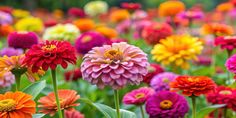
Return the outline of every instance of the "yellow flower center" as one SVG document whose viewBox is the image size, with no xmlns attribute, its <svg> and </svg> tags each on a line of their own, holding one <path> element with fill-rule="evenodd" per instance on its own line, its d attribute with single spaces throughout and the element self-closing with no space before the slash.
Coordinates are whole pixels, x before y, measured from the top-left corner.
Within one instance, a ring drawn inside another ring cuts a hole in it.
<svg viewBox="0 0 236 118">
<path fill-rule="evenodd" d="M 91 36 L 84 36 L 81 41 L 84 43 L 88 42 L 92 39 Z"/>
<path fill-rule="evenodd" d="M 16 101 L 12 99 L 4 99 L 6 100 L 1 100 L 0 103 L 0 112 L 8 112 L 14 110 L 16 106 Z"/>
<path fill-rule="evenodd" d="M 143 93 L 139 93 L 135 95 L 136 100 L 137 99 L 140 99 L 144 97 L 146 95 Z"/>
<path fill-rule="evenodd" d="M 19 31 L 16 33 L 21 34 L 27 34 L 29 32 L 25 31 Z"/>
<path fill-rule="evenodd" d="M 223 90 L 219 92 L 219 94 L 224 95 L 231 95 L 233 93 L 231 91 L 227 90 Z"/>
<path fill-rule="evenodd" d="M 194 78 L 190 77 L 187 79 L 191 82 L 198 82 L 199 80 L 199 78 Z"/>
<path fill-rule="evenodd" d="M 46 45 L 41 48 L 46 51 L 51 51 L 56 48 L 56 45 Z"/>
<path fill-rule="evenodd" d="M 168 78 L 163 78 L 162 82 L 163 81 L 165 83 L 169 83 L 170 82 Z"/>
<path fill-rule="evenodd" d="M 162 100 L 164 101 L 160 102 L 160 108 L 163 109 L 170 109 L 172 107 L 173 103 L 169 100 Z"/>
<path fill-rule="evenodd" d="M 122 53 L 118 50 L 112 49 L 108 50 L 107 50 L 104 55 L 105 57 L 113 60 L 117 60 L 121 59 L 121 57 Z"/>
</svg>

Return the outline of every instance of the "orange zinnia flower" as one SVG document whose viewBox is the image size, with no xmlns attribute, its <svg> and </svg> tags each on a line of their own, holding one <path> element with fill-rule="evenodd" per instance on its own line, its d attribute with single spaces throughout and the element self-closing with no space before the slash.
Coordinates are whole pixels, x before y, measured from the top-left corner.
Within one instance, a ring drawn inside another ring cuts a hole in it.
<svg viewBox="0 0 236 118">
<path fill-rule="evenodd" d="M 32 96 L 21 92 L 14 92 L 16 93 L 11 92 L 7 92 L 4 94 L 0 94 L 0 117 L 3 118 L 32 118 L 32 116 L 36 111 L 36 104 L 32 99 L 31 101 Z"/>
<path fill-rule="evenodd" d="M 111 28 L 103 26 L 96 28 L 95 30 L 106 37 L 110 39 L 117 37 L 118 34 L 117 31 Z"/>
<path fill-rule="evenodd" d="M 226 3 L 222 3 L 217 6 L 216 10 L 222 12 L 228 12 L 234 8 L 233 4 L 229 2 L 224 2 Z"/>
<path fill-rule="evenodd" d="M 176 78 L 175 81 L 170 83 L 171 88 L 177 89 L 182 91 L 182 95 L 183 94 L 187 96 L 198 96 L 202 94 L 206 94 L 210 92 L 214 91 L 216 85 L 212 79 L 208 77 L 204 76 L 180 76 Z"/>
<path fill-rule="evenodd" d="M 1 36 L 4 37 L 8 35 L 8 34 L 14 31 L 13 27 L 9 25 L 5 24 L 7 25 L 0 25 L 0 38 Z"/>
<path fill-rule="evenodd" d="M 80 103 L 75 103 L 80 97 L 81 96 L 77 95 L 77 92 L 73 90 L 60 90 L 59 89 L 58 94 L 59 97 L 61 110 L 73 110 L 72 106 L 78 106 L 79 104 Z M 48 114 L 51 116 L 55 116 L 54 115 L 57 111 L 57 107 L 56 100 L 55 96 L 53 92 L 50 93 L 46 96 L 40 98 L 38 102 L 39 102 L 38 108 L 42 108 L 38 111 L 46 114 Z"/>
<path fill-rule="evenodd" d="M 95 27 L 95 24 L 93 20 L 87 18 L 84 18 L 76 20 L 72 23 L 75 25 L 79 28 L 81 32 L 85 32 L 91 30 Z"/>
<path fill-rule="evenodd" d="M 121 22 L 130 18 L 130 15 L 128 11 L 124 9 L 118 9 L 113 11 L 112 11 L 110 15 L 110 18 L 111 22 L 117 23 Z"/>
<path fill-rule="evenodd" d="M 159 10 L 159 15 L 162 16 L 172 16 L 172 17 L 181 12 L 185 10 L 185 6 L 183 2 L 179 1 L 174 1 L 174 0 L 172 1 L 168 1 L 161 3 L 158 10 Z"/>
<path fill-rule="evenodd" d="M 201 29 L 203 34 L 209 35 L 207 34 L 212 34 L 216 36 L 219 36 L 232 35 L 234 32 L 232 27 L 228 25 L 216 23 L 209 23 L 211 24 L 207 24 L 203 25 L 202 29 Z"/>
</svg>

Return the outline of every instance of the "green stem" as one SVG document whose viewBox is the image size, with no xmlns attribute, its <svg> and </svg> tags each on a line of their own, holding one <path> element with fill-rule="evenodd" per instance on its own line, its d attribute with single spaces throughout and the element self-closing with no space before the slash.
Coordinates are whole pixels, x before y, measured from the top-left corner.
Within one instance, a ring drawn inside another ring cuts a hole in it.
<svg viewBox="0 0 236 118">
<path fill-rule="evenodd" d="M 63 118 L 62 111 L 61 110 L 59 98 L 58 93 L 57 83 L 56 78 L 56 70 L 51 70 L 52 80 L 53 84 L 54 92 L 56 99 L 56 103 L 57 105 L 59 118 Z"/>
<path fill-rule="evenodd" d="M 227 118 L 227 108 L 225 106 L 224 111 L 223 116 L 224 114 L 223 118 Z"/>
<path fill-rule="evenodd" d="M 142 118 L 145 118 L 143 106 L 141 105 L 140 104 L 141 115 L 142 113 Z"/>
<path fill-rule="evenodd" d="M 119 104 L 119 95 L 118 90 L 114 90 L 114 97 L 116 110 L 117 114 L 117 118 L 121 118 Z"/>
<path fill-rule="evenodd" d="M 16 87 L 16 91 L 20 91 L 20 83 L 21 75 L 19 74 L 15 74 Z"/>
<path fill-rule="evenodd" d="M 192 101 L 192 118 L 196 118 L 196 97 L 194 96 L 191 97 Z"/>
<path fill-rule="evenodd" d="M 227 73 L 226 85 L 230 85 L 231 83 L 230 72 L 228 70 Z M 232 54 L 232 51 L 231 50 L 227 50 L 227 55 L 229 59 Z"/>
</svg>

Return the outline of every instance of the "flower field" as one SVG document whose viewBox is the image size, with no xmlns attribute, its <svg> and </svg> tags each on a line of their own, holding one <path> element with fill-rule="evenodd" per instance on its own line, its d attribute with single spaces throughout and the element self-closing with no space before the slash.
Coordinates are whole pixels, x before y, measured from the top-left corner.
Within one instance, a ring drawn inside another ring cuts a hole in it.
<svg viewBox="0 0 236 118">
<path fill-rule="evenodd" d="M 43 8 L 39 8 L 32 10 L 21 9 L 10 5 L 0 5 L 0 118 L 117 118 L 236 118 L 236 56 L 234 48 L 236 48 L 236 0 L 227 0 L 216 3 L 214 7 L 206 9 L 203 4 L 191 4 L 185 1 L 177 0 L 168 0 L 159 2 L 155 8 L 149 8 L 148 5 L 137 2 L 120 2 L 114 5 L 107 1 L 95 0 L 97 1 L 88 1 L 82 6 L 69 7 L 65 9 L 57 9 L 51 10 Z"/>
</svg>

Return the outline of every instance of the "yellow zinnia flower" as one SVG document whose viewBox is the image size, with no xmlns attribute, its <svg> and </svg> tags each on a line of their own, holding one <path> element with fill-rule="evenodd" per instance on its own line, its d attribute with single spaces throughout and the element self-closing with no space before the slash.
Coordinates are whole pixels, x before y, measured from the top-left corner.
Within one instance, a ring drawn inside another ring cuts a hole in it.
<svg viewBox="0 0 236 118">
<path fill-rule="evenodd" d="M 30 16 L 30 12 L 29 12 L 25 10 L 19 9 L 15 9 L 14 11 L 13 9 L 12 15 L 16 18 L 24 18 Z"/>
<path fill-rule="evenodd" d="M 153 59 L 157 61 L 162 63 L 164 65 L 171 65 L 183 68 L 184 69 L 188 69 L 189 67 L 188 59 L 189 60 L 197 60 L 197 55 L 200 54 L 203 48 L 202 42 L 197 38 L 189 36 L 190 35 L 174 35 L 170 36 L 165 39 L 161 39 L 159 44 L 156 44 L 152 50 L 151 53 L 153 55 Z"/>
<path fill-rule="evenodd" d="M 41 32 L 43 30 L 44 26 L 42 20 L 36 17 L 26 17 L 28 18 L 24 18 L 18 21 L 15 25 L 16 30 L 19 31 L 26 31 Z"/>
</svg>

